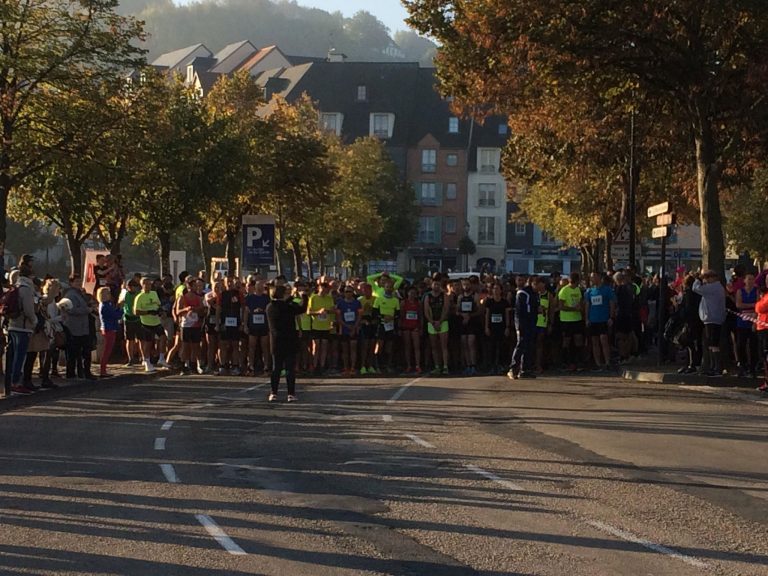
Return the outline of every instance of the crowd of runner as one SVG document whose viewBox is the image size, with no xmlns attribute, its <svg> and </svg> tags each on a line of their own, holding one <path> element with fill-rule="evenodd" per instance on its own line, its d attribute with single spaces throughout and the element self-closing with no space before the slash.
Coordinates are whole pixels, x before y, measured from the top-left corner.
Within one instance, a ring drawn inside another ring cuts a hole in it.
<svg viewBox="0 0 768 576">
<path fill-rule="evenodd" d="M 24 257 L 8 279 L 16 298 L 3 297 L 0 308 L 6 317 L 6 391 L 19 394 L 34 393 L 33 372 L 37 361 L 41 387 L 54 387 L 61 354 L 66 378 L 106 377 L 116 342 L 122 341 L 125 365 L 153 373 L 159 367 L 187 373 L 227 375 L 278 375 L 363 376 L 384 374 L 447 375 L 507 374 L 511 378 L 532 378 L 549 369 L 608 371 L 647 351 L 654 342 L 659 277 L 640 277 L 631 268 L 610 274 L 529 276 L 468 275 L 457 280 L 438 273 L 411 283 L 398 275 L 385 273 L 347 280 L 323 277 L 311 282 L 301 278 L 290 284 L 281 276 L 268 282 L 256 275 L 245 277 L 181 273 L 177 284 L 172 278 L 124 277 L 118 257 L 99 258 L 94 291 L 85 293 L 79 275 L 69 276 L 65 292 L 56 278 L 35 278 L 32 257 Z M 768 348 L 768 291 L 765 273 L 757 278 L 738 269 L 725 287 L 715 273 L 687 274 L 681 269 L 668 289 L 665 314 L 669 320 L 661 346 L 671 360 L 678 348 L 687 351 L 687 360 L 680 372 L 698 372 L 715 377 L 723 374 L 723 343 L 733 342 L 732 360 L 743 377 L 765 373 Z M 274 349 L 278 322 L 284 327 L 290 317 L 290 353 Z M 91 357 L 101 332 L 99 376 L 92 370 Z"/>
</svg>

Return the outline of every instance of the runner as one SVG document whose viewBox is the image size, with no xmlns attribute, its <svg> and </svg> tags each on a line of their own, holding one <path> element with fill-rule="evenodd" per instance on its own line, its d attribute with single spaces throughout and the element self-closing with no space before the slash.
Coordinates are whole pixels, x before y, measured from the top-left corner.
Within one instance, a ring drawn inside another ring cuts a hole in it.
<svg viewBox="0 0 768 576">
<path fill-rule="evenodd" d="M 570 275 L 569 283 L 558 291 L 558 305 L 560 324 L 562 335 L 562 346 L 565 362 L 569 371 L 575 371 L 580 358 L 580 352 L 583 345 L 583 298 L 580 286 L 580 274 L 575 272 Z M 572 350 L 575 345 L 576 350 Z"/>
<path fill-rule="evenodd" d="M 491 297 L 485 300 L 485 333 L 489 342 L 489 356 L 492 375 L 503 374 L 502 357 L 510 335 L 511 317 L 511 308 L 508 301 L 504 298 L 502 285 L 495 283 L 491 289 Z"/>
<path fill-rule="evenodd" d="M 205 321 L 205 333 L 207 348 L 207 361 L 205 373 L 210 374 L 214 373 L 216 366 L 219 348 L 218 308 L 221 295 L 223 291 L 223 283 L 219 280 L 213 282 L 212 290 L 205 295 L 204 300 L 207 311 Z"/>
<path fill-rule="evenodd" d="M 362 305 L 360 301 L 356 299 L 354 290 L 351 284 L 343 288 L 343 297 L 337 300 L 336 304 L 338 333 L 341 347 L 342 375 L 347 376 L 352 376 L 356 373 L 358 338 L 361 322 L 361 313 Z"/>
<path fill-rule="evenodd" d="M 417 288 L 412 286 L 408 289 L 406 299 L 401 303 L 400 320 L 399 326 L 401 331 L 403 348 L 405 363 L 405 373 L 409 374 L 413 372 L 417 375 L 421 375 L 421 334 L 423 323 L 423 308 L 418 296 L 418 292 Z M 410 361 L 413 357 L 413 363 Z"/>
<path fill-rule="evenodd" d="M 548 338 L 552 333 L 552 315 L 554 308 L 552 305 L 553 297 L 547 287 L 547 283 L 545 277 L 538 277 L 536 283 L 536 287 L 539 299 L 539 310 L 537 316 L 536 357 L 536 372 L 540 374 L 543 370 L 544 355 Z"/>
<path fill-rule="evenodd" d="M 154 356 L 158 357 L 157 366 L 167 367 L 164 354 L 166 337 L 160 321 L 161 305 L 157 292 L 152 289 L 153 280 L 144 276 L 141 281 L 141 292 L 134 298 L 134 315 L 138 316 L 142 325 L 141 346 L 144 367 L 146 372 L 155 372 L 157 368 L 151 363 Z"/>
<path fill-rule="evenodd" d="M 449 375 L 448 341 L 449 329 L 448 321 L 450 306 L 450 300 L 444 292 L 440 281 L 434 280 L 432 284 L 432 290 L 424 297 L 424 314 L 427 321 L 428 332 L 430 339 L 434 364 L 433 375 Z"/>
<path fill-rule="evenodd" d="M 364 376 L 369 374 L 374 376 L 377 372 L 373 365 L 374 353 L 378 329 L 376 319 L 374 316 L 374 306 L 376 298 L 373 293 L 372 285 L 368 283 L 361 283 L 359 291 L 362 293 L 358 298 L 361 304 L 361 327 L 360 331 L 361 341 L 361 363 L 360 374 Z"/>
<path fill-rule="evenodd" d="M 375 274 L 369 275 L 366 280 L 372 287 L 373 294 L 377 297 L 381 297 L 386 291 L 386 282 L 390 280 L 393 284 L 393 289 L 398 290 L 404 280 L 402 277 L 395 274 L 391 274 L 387 272 L 383 272 Z"/>
<path fill-rule="evenodd" d="M 296 319 L 297 327 L 299 331 L 300 345 L 297 357 L 297 371 L 302 372 L 313 371 L 312 344 L 312 332 L 311 328 L 312 324 L 311 319 L 308 314 L 303 313 Z M 297 304 L 301 305 L 309 296 L 309 288 L 306 282 L 299 280 L 294 283 L 295 291 L 293 301 Z M 275 284 L 278 286 L 282 284 Z"/>
<path fill-rule="evenodd" d="M 322 281 L 319 285 L 319 291 L 309 297 L 308 314 L 312 320 L 312 331 L 314 366 L 316 375 L 322 375 L 326 367 L 328 351 L 329 337 L 332 327 L 331 316 L 335 316 L 335 303 L 330 291 L 330 286 L 328 282 Z"/>
<path fill-rule="evenodd" d="M 200 365 L 203 322 L 205 311 L 202 292 L 204 288 L 204 282 L 192 276 L 187 276 L 188 289 L 176 301 L 175 315 L 179 318 L 179 322 L 181 329 L 181 335 L 180 356 L 182 364 L 181 370 L 182 374 L 194 373 L 203 374 L 203 370 Z"/>
<path fill-rule="evenodd" d="M 384 290 L 382 295 L 377 297 L 373 305 L 375 313 L 379 321 L 377 339 L 377 358 L 380 372 L 390 373 L 393 369 L 393 348 L 397 333 L 397 323 L 400 307 L 400 302 L 394 292 L 394 283 L 390 278 L 385 278 L 380 281 Z"/>
<path fill-rule="evenodd" d="M 224 291 L 221 293 L 216 311 L 216 324 L 219 330 L 219 340 L 220 362 L 219 375 L 226 375 L 228 367 L 231 376 L 237 376 L 241 374 L 239 366 L 239 346 L 242 330 L 242 320 L 243 298 L 237 286 L 237 280 L 234 276 L 226 275 L 224 282 Z"/>
<path fill-rule="evenodd" d="M 243 325 L 247 326 L 248 338 L 247 368 L 253 376 L 257 374 L 256 354 L 261 357 L 261 367 L 266 376 L 271 373 L 272 356 L 270 344 L 270 338 L 266 315 L 266 310 L 270 300 L 269 296 L 265 291 L 264 281 L 252 279 L 248 283 L 248 294 L 245 298 L 244 319 Z"/>
<path fill-rule="evenodd" d="M 593 357 L 597 371 L 604 371 L 609 368 L 611 361 L 611 354 L 609 338 L 609 330 L 616 316 L 616 297 L 612 287 L 610 276 L 602 276 L 597 273 L 591 273 L 591 286 L 586 292 L 584 298 L 587 327 L 591 341 Z"/>
<path fill-rule="evenodd" d="M 456 312 L 461 321 L 460 329 L 461 339 L 461 351 L 465 376 L 472 376 L 476 374 L 477 354 L 476 340 L 483 318 L 478 296 L 467 277 L 461 280 L 461 293 L 458 297 Z"/>
<path fill-rule="evenodd" d="M 140 283 L 132 279 L 127 282 L 126 288 L 122 292 L 119 299 L 118 305 L 122 306 L 124 314 L 123 320 L 124 326 L 125 351 L 128 359 L 126 367 L 131 367 L 140 362 L 136 359 L 140 356 L 139 343 L 141 337 L 142 325 L 139 317 L 133 313 L 135 296 L 140 292 Z"/>
</svg>

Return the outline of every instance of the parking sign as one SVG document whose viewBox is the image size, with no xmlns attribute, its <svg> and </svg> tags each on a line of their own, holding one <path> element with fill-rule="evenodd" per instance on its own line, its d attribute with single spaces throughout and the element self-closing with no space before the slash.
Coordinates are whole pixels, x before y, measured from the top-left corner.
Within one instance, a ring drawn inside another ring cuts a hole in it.
<svg viewBox="0 0 768 576">
<path fill-rule="evenodd" d="M 275 262 L 275 217 L 267 216 L 248 215 L 243 217 L 242 226 L 242 267 L 244 271 L 254 271 L 263 266 L 272 266 Z"/>
</svg>

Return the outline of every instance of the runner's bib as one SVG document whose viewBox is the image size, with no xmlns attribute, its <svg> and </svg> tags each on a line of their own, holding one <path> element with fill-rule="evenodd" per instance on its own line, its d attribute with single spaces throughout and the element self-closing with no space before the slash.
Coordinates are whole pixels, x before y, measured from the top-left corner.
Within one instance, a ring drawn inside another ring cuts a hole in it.
<svg viewBox="0 0 768 576">
<path fill-rule="evenodd" d="M 503 316 L 500 314 L 492 314 L 491 317 L 491 323 L 496 324 L 501 324 L 503 320 Z"/>
<path fill-rule="evenodd" d="M 328 317 L 327 313 L 320 313 L 322 314 L 318 314 L 317 317 L 318 321 L 325 321 L 329 318 Z"/>
<path fill-rule="evenodd" d="M 254 325 L 264 325 L 265 323 L 265 315 L 260 313 L 254 313 L 252 317 L 252 321 Z"/>
<path fill-rule="evenodd" d="M 389 332 L 394 331 L 394 329 L 395 327 L 393 322 L 387 322 L 383 324 L 385 332 Z"/>
<path fill-rule="evenodd" d="M 473 308 L 473 302 L 471 301 L 465 301 L 461 302 L 461 311 L 464 313 L 471 313 Z"/>
<path fill-rule="evenodd" d="M 406 314 L 406 320 L 410 321 L 414 321 L 418 320 L 418 313 L 415 311 L 407 311 Z"/>
<path fill-rule="evenodd" d="M 345 322 L 347 323 L 351 323 L 355 322 L 356 318 L 356 313 L 353 311 L 349 311 L 345 312 L 343 317 Z"/>
<path fill-rule="evenodd" d="M 603 296 L 601 295 L 593 295 L 590 300 L 592 306 L 602 306 L 603 304 Z"/>
<path fill-rule="evenodd" d="M 225 327 L 230 328 L 237 328 L 238 324 L 238 319 L 235 317 L 226 317 L 225 320 Z"/>
</svg>

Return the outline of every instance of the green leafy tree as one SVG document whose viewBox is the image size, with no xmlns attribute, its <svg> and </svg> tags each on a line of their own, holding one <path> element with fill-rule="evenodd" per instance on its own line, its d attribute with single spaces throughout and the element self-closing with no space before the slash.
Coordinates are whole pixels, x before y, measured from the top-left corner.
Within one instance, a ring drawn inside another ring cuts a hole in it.
<svg viewBox="0 0 768 576">
<path fill-rule="evenodd" d="M 69 125 L 62 133 L 56 118 L 62 97 L 92 82 L 93 78 L 105 79 L 118 77 L 143 62 L 142 50 L 135 46 L 135 41 L 142 38 L 142 26 L 137 20 L 116 15 L 117 0 L 90 0 L 86 2 L 67 0 L 52 2 L 45 0 L 6 0 L 0 3 L 0 258 L 5 248 L 8 203 L 13 193 L 31 177 L 50 167 L 54 158 L 68 152 L 81 126 Z"/>
<path fill-rule="evenodd" d="M 745 186 L 736 193 L 727 208 L 726 231 L 726 237 L 733 248 L 740 252 L 748 252 L 757 260 L 762 263 L 768 261 L 768 215 L 768 169 L 762 168 L 757 170 L 751 185 Z"/>
</svg>

